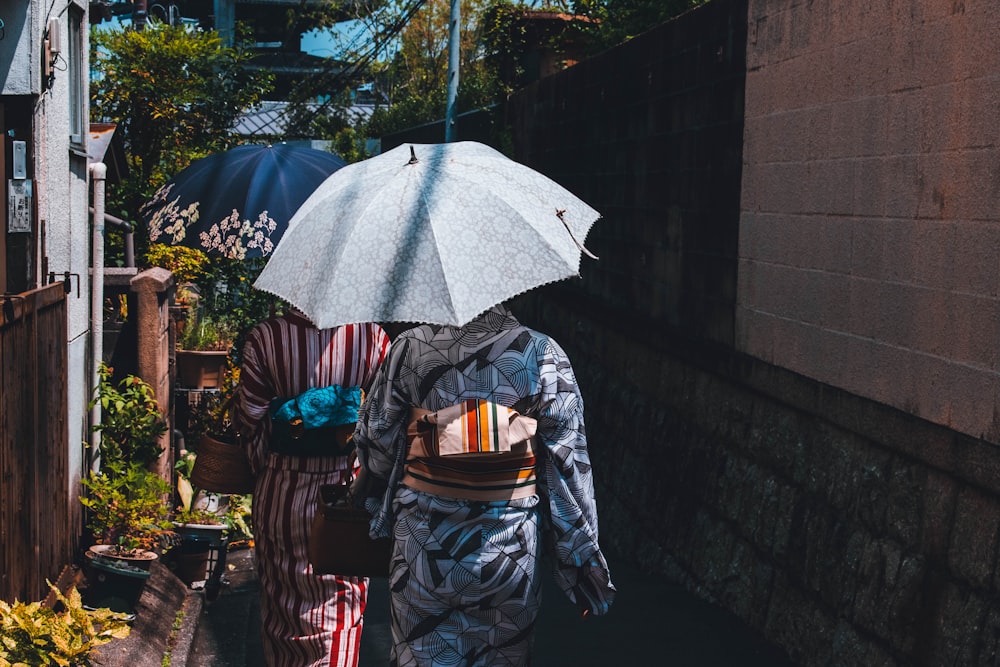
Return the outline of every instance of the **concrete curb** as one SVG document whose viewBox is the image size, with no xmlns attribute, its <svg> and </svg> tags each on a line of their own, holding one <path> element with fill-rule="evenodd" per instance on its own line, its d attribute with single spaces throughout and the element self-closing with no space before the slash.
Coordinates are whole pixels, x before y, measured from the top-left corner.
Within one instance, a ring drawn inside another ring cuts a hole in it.
<svg viewBox="0 0 1000 667">
<path fill-rule="evenodd" d="M 114 641 L 97 649 L 99 663 L 104 667 L 162 667 L 167 664 L 182 667 L 186 664 L 204 602 L 203 594 L 190 588 L 157 560 L 151 567 L 151 575 L 136 606 L 136 616 L 130 636 L 126 639 Z M 169 662 L 164 659 L 169 653 Z"/>
</svg>

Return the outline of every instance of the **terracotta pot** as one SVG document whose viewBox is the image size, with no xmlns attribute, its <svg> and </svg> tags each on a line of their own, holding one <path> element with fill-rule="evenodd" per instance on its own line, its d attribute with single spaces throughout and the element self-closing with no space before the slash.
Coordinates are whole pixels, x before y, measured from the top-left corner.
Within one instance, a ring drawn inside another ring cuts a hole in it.
<svg viewBox="0 0 1000 667">
<path fill-rule="evenodd" d="M 144 570 L 148 572 L 153 561 L 157 560 L 158 556 L 156 552 L 145 550 L 140 551 L 134 554 L 123 555 L 115 553 L 116 547 L 113 545 L 97 544 L 90 547 L 85 554 L 88 561 L 95 558 L 121 561 L 132 567 Z"/>
<path fill-rule="evenodd" d="M 181 387 L 192 389 L 216 389 L 221 387 L 225 373 L 228 351 L 198 350 L 175 350 L 175 356 L 178 382 Z"/>
<path fill-rule="evenodd" d="M 176 532 L 181 538 L 180 544 L 172 549 L 170 553 L 174 565 L 175 573 L 184 583 L 190 585 L 205 581 L 211 576 L 220 559 L 221 550 L 227 548 L 224 533 L 226 526 L 213 524 L 197 524 L 183 523 L 177 525 Z"/>
</svg>

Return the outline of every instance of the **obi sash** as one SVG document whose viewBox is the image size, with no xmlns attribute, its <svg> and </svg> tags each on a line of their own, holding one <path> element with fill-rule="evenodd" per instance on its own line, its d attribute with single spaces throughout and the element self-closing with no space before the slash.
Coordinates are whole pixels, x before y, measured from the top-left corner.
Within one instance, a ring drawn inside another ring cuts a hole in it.
<svg viewBox="0 0 1000 667">
<path fill-rule="evenodd" d="M 526 417 L 507 407 L 480 399 L 470 399 L 435 412 L 416 408 L 411 409 L 411 420 L 408 427 L 409 450 L 402 483 L 411 488 L 441 496 L 480 501 L 503 501 L 535 495 L 535 458 L 532 443 L 537 427 L 536 419 Z"/>
<path fill-rule="evenodd" d="M 345 456 L 353 450 L 353 435 L 363 394 L 360 387 L 344 387 L 334 385 L 327 387 L 309 389 L 295 397 L 273 399 L 270 408 L 271 426 L 270 451 L 281 454 L 306 457 L 329 456 Z"/>
</svg>

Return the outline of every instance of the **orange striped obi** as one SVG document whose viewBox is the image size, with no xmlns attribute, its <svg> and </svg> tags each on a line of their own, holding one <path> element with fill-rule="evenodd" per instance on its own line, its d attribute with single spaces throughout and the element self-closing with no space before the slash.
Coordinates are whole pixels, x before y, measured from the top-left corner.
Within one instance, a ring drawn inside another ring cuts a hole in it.
<svg viewBox="0 0 1000 667">
<path fill-rule="evenodd" d="M 536 420 L 526 417 L 507 407 L 479 399 L 470 399 L 435 412 L 417 408 L 411 408 L 411 420 L 408 427 L 409 450 L 402 483 L 411 488 L 441 496 L 478 501 L 503 501 L 535 495 L 535 457 L 532 443 L 537 425 Z"/>
</svg>

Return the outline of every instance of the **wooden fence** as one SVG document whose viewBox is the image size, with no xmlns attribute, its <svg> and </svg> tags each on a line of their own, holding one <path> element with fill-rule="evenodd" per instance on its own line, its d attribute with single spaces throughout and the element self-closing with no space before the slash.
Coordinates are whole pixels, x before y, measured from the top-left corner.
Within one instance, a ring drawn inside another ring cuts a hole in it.
<svg viewBox="0 0 1000 667">
<path fill-rule="evenodd" d="M 55 580 L 64 566 L 72 561 L 82 530 L 82 512 L 70 488 L 67 411 L 67 325 L 66 300 L 62 282 L 28 292 L 0 297 L 0 430 L 0 599 L 40 600 L 47 594 L 46 579 Z"/>
</svg>

